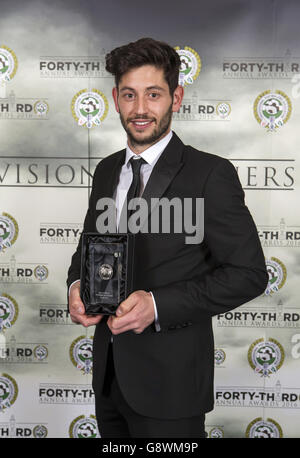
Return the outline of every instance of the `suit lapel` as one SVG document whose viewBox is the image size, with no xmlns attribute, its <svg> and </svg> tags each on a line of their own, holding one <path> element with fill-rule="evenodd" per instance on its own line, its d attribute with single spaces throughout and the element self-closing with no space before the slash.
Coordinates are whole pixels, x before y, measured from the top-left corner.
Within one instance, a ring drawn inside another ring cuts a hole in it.
<svg viewBox="0 0 300 458">
<path fill-rule="evenodd" d="M 148 208 L 148 216 L 151 212 L 151 198 L 155 198 L 160 199 L 163 195 L 183 165 L 182 156 L 184 145 L 177 135 L 173 131 L 173 135 L 170 141 L 155 165 L 141 197 L 147 202 Z M 152 207 L 153 210 L 156 207 Z"/>
<path fill-rule="evenodd" d="M 111 172 L 111 179 L 109 180 L 104 180 L 107 184 L 107 188 L 105 193 L 104 194 L 105 196 L 110 197 L 112 198 L 117 187 L 121 170 L 122 167 L 125 161 L 126 151 L 125 149 L 121 151 L 120 152 Z"/>
<path fill-rule="evenodd" d="M 121 169 L 125 161 L 126 151 L 125 149 L 116 153 L 116 158 L 109 172 L 106 170 L 104 173 L 103 179 L 98 183 L 97 182 L 98 188 L 97 199 L 100 197 L 109 198 L 113 199 L 116 188 L 118 184 Z M 117 232 L 117 224 L 116 213 L 113 213 L 113 219 L 112 224 Z"/>
</svg>

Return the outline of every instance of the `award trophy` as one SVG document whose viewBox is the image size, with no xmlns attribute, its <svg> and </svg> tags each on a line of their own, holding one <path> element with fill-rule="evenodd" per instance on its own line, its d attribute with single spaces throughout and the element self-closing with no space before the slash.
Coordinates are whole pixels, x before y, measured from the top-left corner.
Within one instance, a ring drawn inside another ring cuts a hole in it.
<svg viewBox="0 0 300 458">
<path fill-rule="evenodd" d="M 85 306 L 86 314 L 91 315 L 101 314 L 108 315 L 114 315 L 116 310 L 121 302 L 132 292 L 133 282 L 134 242 L 134 234 L 129 233 L 123 234 L 118 233 L 114 234 L 83 233 L 82 238 L 81 273 L 80 296 Z"/>
</svg>

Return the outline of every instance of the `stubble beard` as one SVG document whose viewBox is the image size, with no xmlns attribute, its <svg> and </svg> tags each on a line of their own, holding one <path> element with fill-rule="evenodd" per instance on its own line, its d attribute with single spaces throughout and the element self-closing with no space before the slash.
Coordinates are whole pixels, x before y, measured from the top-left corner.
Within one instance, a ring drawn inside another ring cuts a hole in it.
<svg viewBox="0 0 300 458">
<path fill-rule="evenodd" d="M 155 143 L 162 138 L 169 128 L 172 118 L 172 103 L 166 112 L 161 119 L 159 123 L 150 135 L 146 137 L 142 138 L 137 138 L 131 131 L 128 127 L 131 117 L 126 121 L 120 112 L 120 120 L 123 127 L 127 134 L 128 139 L 133 147 L 147 145 L 151 145 Z M 148 119 L 155 119 L 151 118 L 142 115 L 134 117 L 135 120 L 141 119 L 145 120 Z"/>
</svg>

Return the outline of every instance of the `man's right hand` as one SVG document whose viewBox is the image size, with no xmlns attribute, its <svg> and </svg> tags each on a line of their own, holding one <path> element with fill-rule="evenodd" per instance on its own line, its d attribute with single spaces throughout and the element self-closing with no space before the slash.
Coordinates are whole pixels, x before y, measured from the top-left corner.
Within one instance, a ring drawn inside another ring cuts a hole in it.
<svg viewBox="0 0 300 458">
<path fill-rule="evenodd" d="M 80 297 L 80 280 L 71 286 L 69 296 L 69 306 L 70 316 L 72 321 L 77 324 L 81 324 L 85 327 L 91 326 L 95 325 L 101 321 L 103 315 L 99 315 L 93 316 L 85 314 L 85 308 L 83 303 Z"/>
</svg>

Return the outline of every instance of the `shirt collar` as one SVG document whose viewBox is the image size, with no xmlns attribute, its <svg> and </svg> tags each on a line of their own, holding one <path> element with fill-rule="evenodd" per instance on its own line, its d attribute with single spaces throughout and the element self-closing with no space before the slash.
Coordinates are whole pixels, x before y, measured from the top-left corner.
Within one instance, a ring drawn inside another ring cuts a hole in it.
<svg viewBox="0 0 300 458">
<path fill-rule="evenodd" d="M 166 147 L 170 140 L 171 140 L 173 133 L 171 130 L 168 134 L 159 141 L 148 148 L 144 151 L 138 155 L 132 151 L 128 145 L 127 143 L 126 152 L 125 165 L 129 166 L 128 165 L 128 163 L 132 156 L 137 156 L 141 157 L 149 164 L 153 166 L 154 164 L 158 159 L 160 155 Z"/>
</svg>

